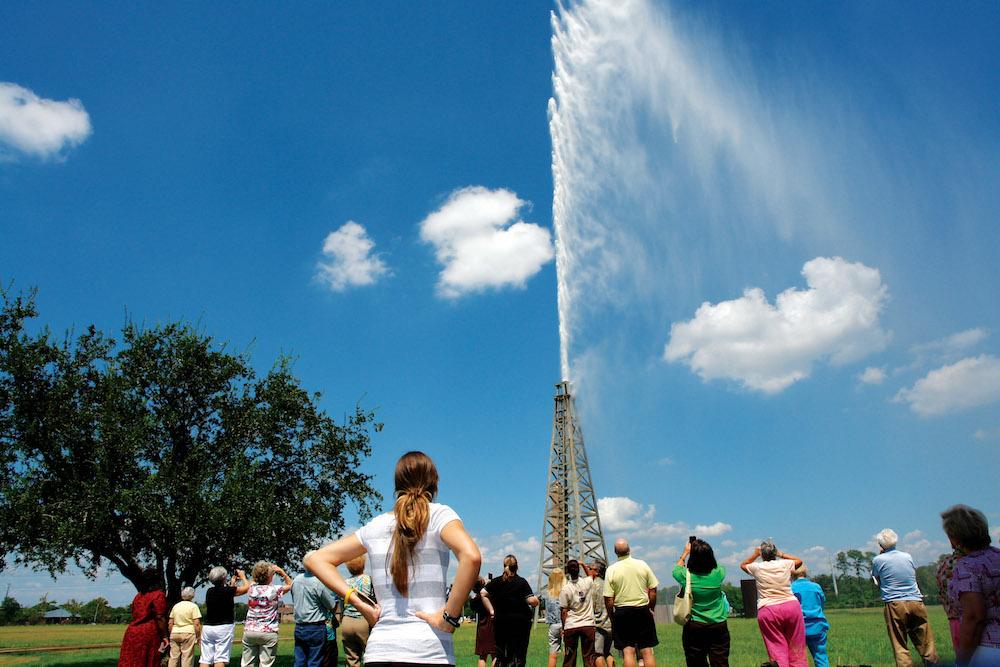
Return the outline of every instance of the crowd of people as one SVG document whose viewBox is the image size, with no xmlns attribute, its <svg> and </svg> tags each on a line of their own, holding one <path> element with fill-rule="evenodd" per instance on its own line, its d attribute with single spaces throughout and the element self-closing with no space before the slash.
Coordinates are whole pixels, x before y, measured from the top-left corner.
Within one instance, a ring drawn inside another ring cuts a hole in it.
<svg viewBox="0 0 1000 667">
<path fill-rule="evenodd" d="M 270 667 L 276 658 L 282 597 L 290 591 L 294 610 L 295 667 L 336 666 L 339 655 L 336 633 L 339 626 L 347 665 L 372 667 L 453 666 L 456 662 L 452 633 L 459 627 L 467 599 L 477 615 L 475 650 L 480 667 L 525 667 L 535 608 L 540 606 L 548 626 L 548 667 L 576 665 L 578 656 L 586 667 L 615 667 L 615 648 L 625 667 L 657 667 L 653 649 L 658 645 L 655 612 L 659 582 L 647 563 L 632 556 L 628 541 L 620 537 L 614 544 L 616 563 L 568 561 L 550 573 L 546 589 L 536 592 L 518 572 L 518 559 L 510 553 L 503 559 L 503 574 L 487 581 L 479 576 L 482 555 L 453 508 L 436 502 L 439 475 L 431 459 L 421 452 L 408 452 L 396 463 L 394 510 L 376 517 L 357 531 L 304 556 L 305 572 L 293 578 L 271 562 L 257 562 L 248 579 L 241 569 L 231 578 L 222 566 L 211 569 L 203 616 L 191 587 L 181 590 L 181 601 L 169 609 L 157 572 L 147 571 L 132 605 L 132 619 L 122 643 L 119 667 L 153 667 L 168 650 L 170 667 L 189 667 L 200 642 L 200 665 L 227 666 L 234 638 L 234 598 L 248 595 L 248 610 L 242 637 L 242 667 Z M 991 545 L 988 522 L 982 512 L 961 504 L 942 512 L 942 526 L 955 552 L 941 562 L 937 574 L 958 666 L 1000 667 L 1000 551 Z M 765 539 L 739 566 L 756 581 L 757 623 L 771 666 L 807 667 L 810 654 L 816 667 L 827 667 L 828 624 L 823 588 L 810 580 L 802 560 Z M 726 573 L 709 543 L 692 535 L 672 571 L 682 599 L 674 603 L 674 619 L 683 625 L 680 642 L 687 667 L 729 666 L 731 607 L 723 589 Z M 897 667 L 911 666 L 910 641 L 927 665 L 940 664 L 911 555 L 897 549 L 897 534 L 888 528 L 876 536 L 880 552 L 873 560 L 872 575 L 881 592 L 888 635 Z M 447 577 L 451 555 L 458 561 L 451 585 Z M 346 580 L 338 568 L 345 564 L 350 575 Z"/>
</svg>

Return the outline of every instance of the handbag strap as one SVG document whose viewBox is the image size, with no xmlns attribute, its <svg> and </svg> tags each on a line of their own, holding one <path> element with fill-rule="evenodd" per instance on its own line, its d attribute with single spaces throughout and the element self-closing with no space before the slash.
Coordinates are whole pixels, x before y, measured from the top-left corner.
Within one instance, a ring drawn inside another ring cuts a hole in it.
<svg viewBox="0 0 1000 667">
<path fill-rule="evenodd" d="M 689 569 L 685 568 L 686 572 L 686 577 L 685 594 L 690 600 L 691 596 L 691 574 Z"/>
</svg>

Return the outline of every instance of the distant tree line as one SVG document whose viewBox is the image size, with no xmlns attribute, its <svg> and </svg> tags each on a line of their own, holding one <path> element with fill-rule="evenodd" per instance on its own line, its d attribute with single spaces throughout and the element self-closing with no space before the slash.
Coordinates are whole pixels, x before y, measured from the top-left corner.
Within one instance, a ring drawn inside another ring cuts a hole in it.
<svg viewBox="0 0 1000 667">
<path fill-rule="evenodd" d="M 97 597 L 85 603 L 72 599 L 60 604 L 43 597 L 37 604 L 30 606 L 22 606 L 16 599 L 7 596 L 0 603 L 0 626 L 13 625 L 32 625 L 45 623 L 44 615 L 53 610 L 61 608 L 79 617 L 71 620 L 72 623 L 125 624 L 131 621 L 131 605 L 117 607 L 113 606 L 104 597 Z M 237 600 L 234 611 L 236 620 L 241 622 L 245 619 L 247 612 L 247 604 Z M 203 602 L 200 606 L 203 615 L 207 611 Z"/>
</svg>

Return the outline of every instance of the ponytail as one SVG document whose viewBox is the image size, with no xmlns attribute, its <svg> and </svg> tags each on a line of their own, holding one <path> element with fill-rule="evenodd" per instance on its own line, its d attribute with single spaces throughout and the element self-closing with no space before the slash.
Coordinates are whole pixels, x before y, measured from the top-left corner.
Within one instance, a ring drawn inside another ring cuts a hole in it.
<svg viewBox="0 0 1000 667">
<path fill-rule="evenodd" d="M 509 553 L 503 560 L 503 573 L 502 577 L 503 581 L 508 581 L 516 575 L 518 568 L 518 563 L 516 557 Z"/>
<path fill-rule="evenodd" d="M 429 522 L 430 504 L 437 491 L 438 476 L 435 466 L 429 457 L 421 452 L 408 452 L 397 463 L 395 474 L 396 500 L 394 507 L 394 513 L 396 522 L 391 539 L 391 556 L 389 569 L 393 583 L 402 596 L 408 597 L 409 571 L 417 545 L 426 533 Z"/>
</svg>

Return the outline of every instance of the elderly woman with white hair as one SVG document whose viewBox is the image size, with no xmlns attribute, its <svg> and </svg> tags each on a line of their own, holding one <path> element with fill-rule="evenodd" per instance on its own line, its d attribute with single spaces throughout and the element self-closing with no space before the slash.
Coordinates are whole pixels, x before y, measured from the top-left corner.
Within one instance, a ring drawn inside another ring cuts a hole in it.
<svg viewBox="0 0 1000 667">
<path fill-rule="evenodd" d="M 205 598 L 206 611 L 202 619 L 202 630 L 200 664 L 223 667 L 229 663 L 235 628 L 234 605 L 234 597 L 246 594 L 250 587 L 250 582 L 242 570 L 236 569 L 237 574 L 230 582 L 228 572 L 224 567 L 216 566 L 211 569 L 207 577 L 212 586 L 207 590 Z"/>
<path fill-rule="evenodd" d="M 200 619 L 201 615 L 200 609 L 193 601 L 195 594 L 195 589 L 191 587 L 184 587 L 181 591 L 181 601 L 175 604 L 170 612 L 168 622 L 168 629 L 170 645 L 169 667 L 192 667 L 194 648 L 200 637 L 201 629 Z"/>
<path fill-rule="evenodd" d="M 925 664 L 936 664 L 938 660 L 933 633 L 916 579 L 916 569 L 911 555 L 896 549 L 898 537 L 894 531 L 888 528 L 879 532 L 875 539 L 881 551 L 872 561 L 872 575 L 878 584 L 884 604 L 884 616 L 897 667 L 911 667 L 912 661 L 907 644 L 907 637 L 911 640 Z"/>
<path fill-rule="evenodd" d="M 801 605 L 791 589 L 792 572 L 803 565 L 801 559 L 778 550 L 773 541 L 765 540 L 739 567 L 756 579 L 758 594 L 758 624 L 769 658 L 781 667 L 808 667 L 804 620 Z"/>
<path fill-rule="evenodd" d="M 963 556 L 956 563 L 947 590 L 952 602 L 959 609 L 958 645 L 956 649 L 956 663 L 961 666 L 982 667 L 1000 665 L 1000 550 L 992 546 L 987 519 L 982 512 L 966 505 L 956 505 L 942 512 L 942 526 L 952 545 Z"/>
</svg>

